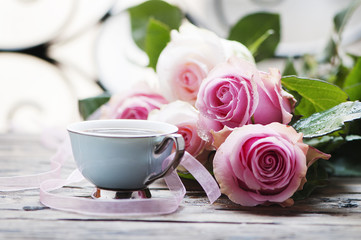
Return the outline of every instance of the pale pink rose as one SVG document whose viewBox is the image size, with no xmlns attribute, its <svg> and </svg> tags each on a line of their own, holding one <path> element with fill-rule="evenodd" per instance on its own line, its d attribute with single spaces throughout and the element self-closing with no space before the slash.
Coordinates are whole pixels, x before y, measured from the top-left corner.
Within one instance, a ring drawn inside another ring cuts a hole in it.
<svg viewBox="0 0 361 240">
<path fill-rule="evenodd" d="M 259 103 L 254 114 L 254 123 L 267 124 L 273 122 L 279 122 L 284 124 L 288 124 L 292 118 L 292 113 L 294 109 L 296 101 L 293 96 L 283 90 L 281 86 L 281 75 L 278 69 L 271 68 L 269 73 L 264 72 L 260 72 L 261 81 L 257 83 L 258 92 L 259 96 Z"/>
<path fill-rule="evenodd" d="M 189 103 L 178 100 L 162 106 L 159 110 L 155 110 L 150 113 L 147 120 L 159 121 L 166 122 L 178 126 L 178 133 L 182 135 L 184 139 L 185 143 L 185 150 L 195 157 L 202 153 L 206 146 L 206 142 L 199 137 L 197 130 L 198 111 Z"/>
<path fill-rule="evenodd" d="M 164 97 L 159 94 L 150 92 L 133 92 L 126 94 L 120 94 L 112 96 L 110 100 L 107 104 L 102 107 L 102 113 L 101 118 L 112 119 L 147 119 L 149 112 L 155 109 L 159 109 L 163 104 L 167 104 L 168 102 Z"/>
<path fill-rule="evenodd" d="M 217 65 L 208 75 L 201 85 L 196 102 L 196 107 L 200 113 L 199 128 L 205 135 L 211 130 L 217 131 L 222 130 L 224 126 L 232 128 L 239 127 L 252 122 L 250 121 L 255 111 L 258 104 L 258 96 L 256 83 L 260 81 L 260 76 L 258 71 L 253 64 L 239 58 L 230 58 L 227 62 Z"/>
<path fill-rule="evenodd" d="M 180 27 L 179 32 L 174 29 L 171 33 L 171 40 L 163 50 L 160 55 L 157 64 L 156 71 L 159 77 L 161 90 L 164 95 L 169 101 L 182 100 L 194 104 L 201 83 L 213 67 L 222 62 L 226 61 L 228 57 L 236 55 L 244 58 L 254 63 L 252 55 L 247 48 L 240 43 L 219 38 L 219 37 L 212 32 L 204 29 L 199 28 L 189 23 L 185 23 Z"/>
<path fill-rule="evenodd" d="M 221 188 L 221 192 L 227 195 L 234 202 L 246 206 L 252 206 L 263 204 L 277 203 L 284 206 L 293 204 L 293 200 L 290 198 L 295 192 L 303 187 L 308 166 L 318 158 L 328 159 L 330 155 L 319 152 L 302 142 L 303 135 L 295 131 L 291 126 L 287 126 L 279 123 L 272 123 L 268 125 L 258 125 L 260 124 L 248 125 L 234 129 L 229 135 L 221 132 L 215 134 L 215 138 L 220 146 L 217 150 L 213 162 L 213 168 L 215 176 Z M 219 139 L 223 137 L 223 141 Z"/>
</svg>

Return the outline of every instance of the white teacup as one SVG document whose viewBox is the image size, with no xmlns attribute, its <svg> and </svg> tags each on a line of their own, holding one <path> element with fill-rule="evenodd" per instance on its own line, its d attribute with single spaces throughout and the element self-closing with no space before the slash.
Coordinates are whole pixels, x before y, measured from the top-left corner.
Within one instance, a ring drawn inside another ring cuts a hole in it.
<svg viewBox="0 0 361 240">
<path fill-rule="evenodd" d="M 167 123 L 144 120 L 132 120 L 119 119 L 115 120 L 100 120 L 86 121 L 74 123 L 68 126 L 68 131 L 70 135 L 71 144 L 75 161 L 79 169 L 83 176 L 99 188 L 108 190 L 121 191 L 132 191 L 144 189 L 155 180 L 167 175 L 177 167 L 184 153 L 184 141 L 181 135 L 175 133 L 179 130 L 175 126 Z M 173 159 L 169 160 L 173 146 L 174 142 L 176 146 L 175 154 Z"/>
</svg>

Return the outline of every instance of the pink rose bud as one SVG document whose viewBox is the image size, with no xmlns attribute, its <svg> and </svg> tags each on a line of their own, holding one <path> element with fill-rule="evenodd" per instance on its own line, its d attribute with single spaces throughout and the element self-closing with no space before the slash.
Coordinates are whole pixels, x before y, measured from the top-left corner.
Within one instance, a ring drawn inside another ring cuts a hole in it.
<svg viewBox="0 0 361 240">
<path fill-rule="evenodd" d="M 102 110 L 102 114 L 101 118 L 120 119 L 147 119 L 149 112 L 155 109 L 159 109 L 162 105 L 168 103 L 164 97 L 159 94 L 150 92 L 135 92 L 122 95 L 114 95 L 110 100 L 107 105 L 104 106 Z"/>
<path fill-rule="evenodd" d="M 278 69 L 271 68 L 270 73 L 260 72 L 261 81 L 257 83 L 257 86 L 259 98 L 259 103 L 256 110 L 254 114 L 254 123 L 267 124 L 273 122 L 279 122 L 284 124 L 288 124 L 292 118 L 292 113 L 294 109 L 296 101 L 293 96 L 283 90 L 281 86 L 281 75 Z"/>
<path fill-rule="evenodd" d="M 239 58 L 230 58 L 228 62 L 222 63 L 218 65 L 208 74 L 207 78 L 203 81 L 199 91 L 196 103 L 196 106 L 200 112 L 199 128 L 206 136 L 210 130 L 219 131 L 225 126 L 232 128 L 239 127 L 252 122 L 250 121 L 255 111 L 258 104 L 258 96 L 256 83 L 260 81 L 260 76 L 258 71 L 255 67 L 255 65 Z"/>
<path fill-rule="evenodd" d="M 248 125 L 234 129 L 229 135 L 218 133 L 226 138 L 217 150 L 213 161 L 214 173 L 223 193 L 227 195 L 231 201 L 246 206 L 253 206 L 261 204 L 277 203 L 283 205 L 293 205 L 293 200 L 289 198 L 298 190 L 302 188 L 304 183 L 308 165 L 312 164 L 315 159 L 320 158 L 328 159 L 330 155 L 319 152 L 302 142 L 303 135 L 295 131 L 291 126 L 287 126 L 279 123 L 272 123 L 268 125 L 258 125 L 260 124 Z M 219 138 L 216 142 L 222 142 Z M 228 133 L 230 129 L 225 129 Z"/>
</svg>

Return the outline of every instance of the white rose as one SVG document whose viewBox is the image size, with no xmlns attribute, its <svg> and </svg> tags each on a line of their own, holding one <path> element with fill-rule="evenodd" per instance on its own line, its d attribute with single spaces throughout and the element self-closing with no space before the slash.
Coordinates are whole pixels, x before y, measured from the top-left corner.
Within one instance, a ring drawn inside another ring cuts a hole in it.
<svg viewBox="0 0 361 240">
<path fill-rule="evenodd" d="M 148 116 L 148 120 L 166 122 L 178 126 L 178 133 L 182 135 L 185 141 L 185 150 L 195 157 L 196 157 L 203 151 L 206 146 L 206 142 L 201 139 L 198 135 L 197 126 L 198 115 L 198 111 L 190 104 L 186 102 L 178 100 L 162 106 L 159 110 L 154 110 L 150 112 Z"/>
<path fill-rule="evenodd" d="M 161 53 L 159 57 L 156 69 L 159 78 L 161 91 L 168 101 L 181 100 L 186 101 L 194 105 L 198 92 L 201 83 L 211 69 L 218 64 L 225 61 L 230 57 L 236 55 L 249 61 L 254 62 L 252 55 L 241 43 L 226 40 L 219 37 L 211 31 L 199 28 L 187 22 L 180 27 L 179 32 L 174 29 L 171 33 L 171 40 Z"/>
</svg>

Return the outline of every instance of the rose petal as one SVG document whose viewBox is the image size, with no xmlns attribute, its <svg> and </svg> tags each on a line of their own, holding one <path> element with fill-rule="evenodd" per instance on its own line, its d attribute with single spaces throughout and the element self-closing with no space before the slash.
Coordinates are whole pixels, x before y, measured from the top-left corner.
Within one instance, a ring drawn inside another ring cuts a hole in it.
<svg viewBox="0 0 361 240">
<path fill-rule="evenodd" d="M 220 186 L 221 192 L 227 195 L 231 201 L 240 204 L 244 206 L 255 206 L 262 203 L 261 201 L 257 201 L 250 197 L 247 191 L 242 190 L 239 186 L 237 181 L 232 175 L 232 168 L 227 160 L 228 156 L 225 156 L 225 152 L 223 151 L 221 146 L 219 150 L 217 151 L 215 156 L 213 160 L 213 168 L 215 177 Z"/>
<path fill-rule="evenodd" d="M 291 198 L 288 199 L 281 203 L 279 203 L 280 206 L 285 207 L 290 207 L 294 205 L 294 200 Z"/>
<path fill-rule="evenodd" d="M 309 148 L 307 154 L 307 167 L 310 167 L 316 160 L 321 159 L 327 160 L 332 156 L 329 154 L 324 153 L 313 147 L 309 146 Z"/>
<path fill-rule="evenodd" d="M 101 108 L 102 114 L 101 119 L 122 119 L 126 118 L 133 119 L 146 119 L 150 111 L 160 108 L 162 105 L 167 103 L 167 101 L 164 97 L 159 94 L 155 93 L 150 90 L 144 90 L 140 91 L 129 92 L 125 94 L 119 94 L 113 95 L 108 103 Z"/>
<path fill-rule="evenodd" d="M 278 69 L 273 68 L 269 69 L 270 73 L 260 72 L 260 81 L 257 81 L 259 95 L 260 97 L 260 102 L 255 112 L 254 117 L 255 123 L 268 124 L 272 122 L 278 122 L 282 123 L 287 124 L 291 121 L 293 109 L 294 109 L 296 100 L 294 99 L 292 95 L 284 91 L 281 86 L 281 75 Z"/>
<path fill-rule="evenodd" d="M 232 131 L 233 130 L 226 126 L 224 126 L 223 130 L 217 131 L 212 130 L 210 131 L 213 137 L 213 144 L 212 144 L 217 150 L 220 146 L 226 139 L 231 133 Z"/>
</svg>

